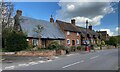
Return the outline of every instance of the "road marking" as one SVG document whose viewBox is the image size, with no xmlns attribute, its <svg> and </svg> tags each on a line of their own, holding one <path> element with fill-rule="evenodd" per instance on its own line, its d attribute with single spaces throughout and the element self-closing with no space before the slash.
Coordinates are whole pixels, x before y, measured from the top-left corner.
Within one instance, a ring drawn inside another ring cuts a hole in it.
<svg viewBox="0 0 120 72">
<path fill-rule="evenodd" d="M 30 62 L 29 64 L 33 65 L 38 64 L 37 62 Z"/>
<path fill-rule="evenodd" d="M 43 63 L 46 61 L 39 61 L 37 62 Z"/>
<path fill-rule="evenodd" d="M 41 58 L 43 57 L 38 57 Z"/>
<path fill-rule="evenodd" d="M 17 66 L 29 66 L 29 64 L 20 64 Z"/>
<path fill-rule="evenodd" d="M 47 62 L 51 62 L 53 60 L 47 60 Z"/>
<path fill-rule="evenodd" d="M 10 67 L 5 67 L 5 69 L 14 69 L 16 67 L 14 66 L 8 66 Z"/>
<path fill-rule="evenodd" d="M 94 59 L 100 56 L 98 55 L 99 56 L 95 56 L 89 59 Z"/>
<path fill-rule="evenodd" d="M 74 65 L 77 64 L 84 62 L 84 60 L 81 61 L 77 62 L 76 62 L 72 64 L 67 65 L 61 68 L 66 68 Z"/>
<path fill-rule="evenodd" d="M 70 56 L 75 54 L 68 54 L 70 55 L 66 55 L 66 56 Z"/>
<path fill-rule="evenodd" d="M 56 59 L 60 57 L 55 57 Z"/>
</svg>

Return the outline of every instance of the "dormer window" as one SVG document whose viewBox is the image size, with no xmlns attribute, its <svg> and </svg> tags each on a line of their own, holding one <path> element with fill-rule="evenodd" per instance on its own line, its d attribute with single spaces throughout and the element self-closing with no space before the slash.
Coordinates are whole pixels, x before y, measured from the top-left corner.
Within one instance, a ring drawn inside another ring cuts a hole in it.
<svg viewBox="0 0 120 72">
<path fill-rule="evenodd" d="M 77 36 L 79 36 L 79 33 L 77 31 Z"/>
<path fill-rule="evenodd" d="M 67 35 L 70 35 L 70 31 L 67 31 Z"/>
</svg>

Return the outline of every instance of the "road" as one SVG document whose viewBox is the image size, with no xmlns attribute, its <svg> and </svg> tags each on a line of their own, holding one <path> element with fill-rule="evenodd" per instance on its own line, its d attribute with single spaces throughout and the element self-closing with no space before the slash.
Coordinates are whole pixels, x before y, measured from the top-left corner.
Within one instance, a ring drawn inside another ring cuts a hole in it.
<svg viewBox="0 0 120 72">
<path fill-rule="evenodd" d="M 17 66 L 13 66 L 9 67 L 11 66 L 5 68 L 7 71 L 7 69 L 10 70 L 8 69 L 17 70 L 118 70 L 118 56 L 119 56 L 118 53 L 118 49 L 111 49 L 107 50 L 101 50 L 94 52 L 87 53 L 83 54 L 84 53 L 74 53 L 69 55 L 56 57 L 56 59 L 55 60 L 41 61 L 36 61 L 24 64 L 20 64 Z"/>
</svg>

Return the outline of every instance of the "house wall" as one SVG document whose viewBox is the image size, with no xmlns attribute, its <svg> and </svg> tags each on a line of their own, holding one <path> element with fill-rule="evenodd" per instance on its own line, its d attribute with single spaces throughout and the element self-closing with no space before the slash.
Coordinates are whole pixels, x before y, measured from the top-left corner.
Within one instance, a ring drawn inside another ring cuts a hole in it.
<svg viewBox="0 0 120 72">
<path fill-rule="evenodd" d="M 74 40 L 75 42 L 75 46 L 77 46 L 81 45 L 81 38 L 80 33 L 77 37 L 77 32 L 70 32 L 70 35 L 67 35 L 67 31 L 64 31 L 64 33 L 66 37 L 64 41 L 64 45 L 67 46 L 72 46 L 72 40 Z M 70 44 L 67 44 L 67 39 L 70 39 Z M 76 44 L 76 42 L 77 38 L 79 40 L 79 44 Z"/>
<path fill-rule="evenodd" d="M 38 40 L 38 44 L 37 47 L 41 48 L 45 48 L 49 46 L 50 43 L 54 41 L 58 42 L 58 44 L 63 45 L 64 44 L 64 40 L 43 40 L 45 39 L 41 40 L 37 39 Z M 28 38 L 28 44 L 33 46 L 33 38 Z"/>
<path fill-rule="evenodd" d="M 63 45 L 64 44 L 64 40 L 46 40 L 46 47 L 48 47 L 51 42 L 56 41 L 58 44 Z"/>
</svg>

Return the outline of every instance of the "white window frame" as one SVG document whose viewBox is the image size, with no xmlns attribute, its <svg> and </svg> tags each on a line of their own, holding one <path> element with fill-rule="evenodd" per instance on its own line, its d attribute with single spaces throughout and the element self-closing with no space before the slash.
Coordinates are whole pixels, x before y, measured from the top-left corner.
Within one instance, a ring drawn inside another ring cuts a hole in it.
<svg viewBox="0 0 120 72">
<path fill-rule="evenodd" d="M 67 31 L 67 35 L 70 35 L 70 31 Z"/>
<path fill-rule="evenodd" d="M 79 36 L 79 33 L 77 31 L 76 35 Z"/>
<path fill-rule="evenodd" d="M 76 42 L 76 44 L 80 44 L 79 39 L 77 39 Z"/>
<path fill-rule="evenodd" d="M 32 42 L 34 46 L 38 46 L 38 39 L 32 39 Z"/>
<path fill-rule="evenodd" d="M 70 42 L 70 39 L 67 39 L 67 43 L 69 46 Z"/>
</svg>

